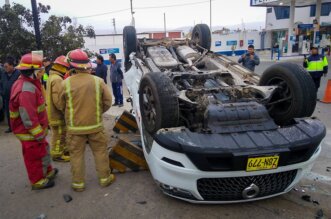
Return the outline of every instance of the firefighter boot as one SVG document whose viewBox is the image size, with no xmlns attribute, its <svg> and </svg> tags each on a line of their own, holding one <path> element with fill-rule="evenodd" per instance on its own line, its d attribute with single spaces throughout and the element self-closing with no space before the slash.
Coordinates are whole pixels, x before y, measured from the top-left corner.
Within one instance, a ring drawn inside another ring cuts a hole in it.
<svg viewBox="0 0 331 219">
<path fill-rule="evenodd" d="M 37 182 L 33 184 L 32 185 L 32 190 L 40 190 L 50 188 L 54 186 L 55 184 L 56 183 L 52 180 L 47 179 L 49 178 L 44 178 L 42 179 Z"/>
<path fill-rule="evenodd" d="M 70 156 L 68 155 L 63 154 L 60 156 L 53 156 L 52 159 L 54 162 L 69 162 L 70 160 Z"/>
<path fill-rule="evenodd" d="M 58 173 L 58 169 L 57 168 L 53 168 L 52 171 L 51 171 L 47 174 L 46 178 L 50 180 L 54 180 Z"/>
<path fill-rule="evenodd" d="M 114 174 L 110 174 L 107 178 L 101 178 L 99 179 L 99 183 L 101 187 L 107 187 L 112 184 L 115 180 L 115 176 Z"/>
<path fill-rule="evenodd" d="M 78 182 L 73 182 L 72 185 L 72 189 L 76 192 L 83 192 L 85 189 L 85 183 L 84 182 L 76 183 Z"/>
</svg>

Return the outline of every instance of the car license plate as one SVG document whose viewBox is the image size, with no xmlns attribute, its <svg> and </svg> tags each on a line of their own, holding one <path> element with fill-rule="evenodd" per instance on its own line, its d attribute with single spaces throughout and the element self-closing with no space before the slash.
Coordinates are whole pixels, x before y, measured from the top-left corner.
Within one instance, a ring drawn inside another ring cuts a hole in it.
<svg viewBox="0 0 331 219">
<path fill-rule="evenodd" d="M 276 155 L 274 156 L 256 157 L 252 158 L 248 158 L 247 167 L 246 166 L 246 171 L 253 171 L 266 170 L 275 169 L 278 167 L 279 157 L 280 156 Z"/>
</svg>

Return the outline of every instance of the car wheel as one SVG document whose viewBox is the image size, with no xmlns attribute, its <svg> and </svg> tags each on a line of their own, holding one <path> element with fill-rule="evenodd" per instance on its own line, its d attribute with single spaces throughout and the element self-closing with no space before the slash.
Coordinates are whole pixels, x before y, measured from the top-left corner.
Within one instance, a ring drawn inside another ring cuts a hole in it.
<svg viewBox="0 0 331 219">
<path fill-rule="evenodd" d="M 191 38 L 193 42 L 197 44 L 201 47 L 206 48 L 204 49 L 210 50 L 211 46 L 211 33 L 209 28 L 208 25 L 204 24 L 198 24 L 193 28 L 192 32 L 192 36 Z M 199 48 L 198 49 L 201 53 L 203 50 Z"/>
<path fill-rule="evenodd" d="M 141 113 L 142 117 L 142 121 L 145 128 L 148 132 L 152 134 L 156 133 L 159 129 L 164 128 L 174 127 L 178 126 L 179 116 L 179 105 L 175 87 L 169 77 L 163 73 L 159 72 L 152 72 L 144 75 L 141 81 L 139 89 L 139 100 Z"/>
<path fill-rule="evenodd" d="M 127 71 L 131 66 L 130 59 L 129 57 L 132 52 L 136 52 L 137 48 L 137 40 L 136 31 L 135 27 L 131 26 L 125 26 L 123 30 L 123 45 L 125 61 L 125 67 Z"/>
<path fill-rule="evenodd" d="M 299 65 L 292 63 L 279 63 L 270 67 L 265 71 L 260 79 L 259 84 L 263 86 L 275 85 L 279 87 L 267 105 L 270 115 L 278 125 L 285 125 L 290 123 L 295 118 L 310 117 L 314 111 L 316 106 L 316 89 L 311 77 L 305 69 Z"/>
</svg>

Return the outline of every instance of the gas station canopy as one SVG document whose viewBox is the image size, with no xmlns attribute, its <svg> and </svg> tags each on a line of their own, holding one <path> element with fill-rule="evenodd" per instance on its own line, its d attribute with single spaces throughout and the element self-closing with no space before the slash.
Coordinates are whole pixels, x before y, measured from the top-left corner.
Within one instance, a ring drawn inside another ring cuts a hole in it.
<svg viewBox="0 0 331 219">
<path fill-rule="evenodd" d="M 251 6 L 269 7 L 280 6 L 291 6 L 291 1 L 293 0 L 251 0 L 251 3 L 250 1 Z M 298 7 L 307 6 L 316 4 L 317 0 L 294 0 L 295 2 L 295 6 Z M 331 2 L 331 0 L 322 0 L 321 3 Z"/>
</svg>

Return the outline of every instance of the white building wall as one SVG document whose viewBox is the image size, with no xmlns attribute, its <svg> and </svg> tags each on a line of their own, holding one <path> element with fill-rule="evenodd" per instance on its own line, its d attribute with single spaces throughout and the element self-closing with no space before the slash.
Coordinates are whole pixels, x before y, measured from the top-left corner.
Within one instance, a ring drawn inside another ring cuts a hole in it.
<svg viewBox="0 0 331 219">
<path fill-rule="evenodd" d="M 231 55 L 233 47 L 234 47 L 236 55 L 240 54 L 246 51 L 248 46 L 249 46 L 249 42 L 253 42 L 253 44 L 256 50 L 258 50 L 262 49 L 261 46 L 261 32 L 259 31 L 246 32 L 248 31 L 244 32 L 236 33 L 224 34 L 226 35 L 214 34 L 212 36 L 212 43 L 211 50 L 215 52 L 222 53 L 229 55 Z M 267 32 L 265 36 L 264 49 L 270 49 L 271 47 L 271 36 L 270 32 Z M 228 45 L 227 42 L 229 41 L 237 41 L 237 45 L 236 46 Z M 240 40 L 243 40 L 243 44 L 241 47 L 240 44 Z"/>
<path fill-rule="evenodd" d="M 273 7 L 272 9 L 272 13 L 266 13 L 266 30 L 271 30 L 288 29 L 289 25 L 289 19 L 283 19 L 277 20 L 276 17 L 275 12 Z M 295 23 L 310 24 L 312 24 L 315 17 L 310 17 L 310 6 L 306 6 L 308 7 L 299 7 L 295 9 Z M 324 22 L 331 22 L 331 15 L 327 16 L 321 16 L 321 23 Z"/>
<path fill-rule="evenodd" d="M 246 32 L 226 34 L 227 35 L 213 34 L 212 37 L 211 50 L 215 52 L 224 54 L 228 55 L 232 55 L 232 45 L 227 45 L 227 41 L 237 41 L 237 46 L 235 46 L 235 54 L 239 55 L 247 51 L 248 44 L 250 40 L 258 51 L 261 49 L 261 36 L 259 31 L 254 31 L 252 32 Z M 123 35 L 107 35 L 105 36 L 96 36 L 96 38 L 90 38 L 86 37 L 84 38 L 85 42 L 84 47 L 95 53 L 100 53 L 100 49 L 118 49 L 118 53 L 115 53 L 118 59 L 123 59 L 124 56 L 123 51 Z M 271 34 L 267 31 L 265 38 L 265 42 L 264 49 L 271 49 Z M 108 64 L 109 54 L 108 52 L 104 54 L 101 54 L 104 58 L 106 60 L 105 63 Z M 147 34 L 139 34 L 138 38 L 147 38 L 150 36 Z M 240 46 L 240 40 L 243 40 L 243 46 Z M 220 46 L 218 46 L 218 42 L 222 42 Z"/>
<path fill-rule="evenodd" d="M 85 42 L 84 47 L 95 53 L 96 53 L 100 54 L 100 49 L 104 50 L 105 49 L 109 50 L 110 51 L 116 51 L 115 54 L 117 57 L 117 59 L 122 59 L 124 58 L 123 49 L 123 35 L 119 34 L 117 35 L 98 35 L 94 38 L 84 37 Z M 137 37 L 140 38 L 144 38 L 144 37 L 148 38 L 150 36 L 147 34 L 138 34 Z M 106 54 L 101 54 L 104 58 L 105 60 L 109 60 L 109 55 L 108 50 Z M 106 65 L 107 64 L 109 63 L 106 61 Z"/>
</svg>

